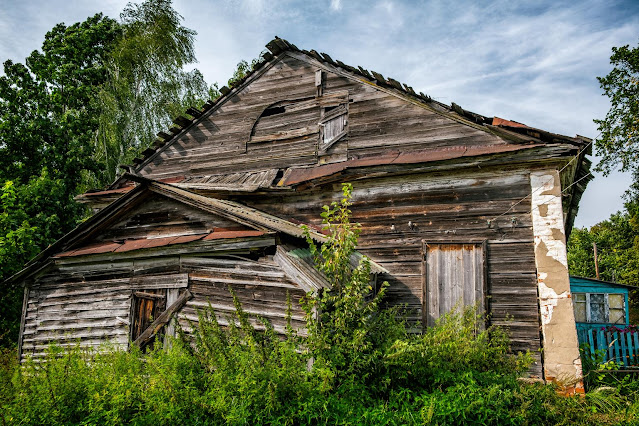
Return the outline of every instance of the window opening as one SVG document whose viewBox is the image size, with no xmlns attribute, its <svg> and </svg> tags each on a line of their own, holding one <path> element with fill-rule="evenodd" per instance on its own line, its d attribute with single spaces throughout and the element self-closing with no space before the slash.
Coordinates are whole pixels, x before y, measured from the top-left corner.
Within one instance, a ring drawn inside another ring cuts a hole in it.
<svg viewBox="0 0 639 426">
<path fill-rule="evenodd" d="M 131 341 L 135 341 L 157 318 L 166 308 L 166 290 L 146 290 L 133 292 L 133 318 L 131 332 Z M 153 348 L 157 336 L 154 336 L 146 346 L 141 349 Z"/>
<path fill-rule="evenodd" d="M 260 117 L 266 117 L 270 116 L 284 113 L 286 110 L 285 106 L 278 106 L 276 107 L 271 107 L 264 110 Z"/>
<path fill-rule="evenodd" d="M 347 118 L 348 114 L 347 104 L 339 104 L 341 105 L 325 107 L 323 111 L 323 117 L 320 121 L 320 140 L 319 149 L 320 153 L 326 152 L 328 149 L 347 134 L 347 128 L 348 122 Z"/>
<path fill-rule="evenodd" d="M 585 323 L 602 323 L 625 324 L 626 315 L 625 308 L 625 299 L 624 294 L 618 293 L 573 293 L 573 301 L 575 321 Z"/>
</svg>

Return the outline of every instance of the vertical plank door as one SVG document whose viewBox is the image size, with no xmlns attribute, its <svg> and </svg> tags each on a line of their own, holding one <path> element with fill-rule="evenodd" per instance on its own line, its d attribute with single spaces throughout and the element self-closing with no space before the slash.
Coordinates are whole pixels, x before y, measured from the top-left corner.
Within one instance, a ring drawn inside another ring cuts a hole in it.
<svg viewBox="0 0 639 426">
<path fill-rule="evenodd" d="M 485 267 L 485 243 L 423 243 L 423 284 L 422 307 L 423 323 L 429 326 L 434 325 L 437 319 L 454 308 L 459 309 L 477 304 L 481 314 L 485 311 L 486 272 Z"/>
</svg>

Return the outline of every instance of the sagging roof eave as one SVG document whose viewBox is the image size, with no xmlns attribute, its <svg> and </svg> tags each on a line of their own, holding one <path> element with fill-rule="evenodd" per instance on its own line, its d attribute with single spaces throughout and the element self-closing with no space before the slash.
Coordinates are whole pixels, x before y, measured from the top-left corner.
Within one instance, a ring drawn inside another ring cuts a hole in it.
<svg viewBox="0 0 639 426">
<path fill-rule="evenodd" d="M 239 223 L 256 228 L 280 232 L 299 238 L 305 239 L 307 235 L 316 242 L 322 243 L 328 240 L 326 236 L 311 229 L 305 230 L 301 227 L 291 222 L 261 211 L 230 200 L 223 200 L 204 196 L 173 185 L 164 183 L 136 175 L 125 174 L 125 178 L 147 185 L 149 190 L 211 213 L 217 214 Z"/>
<path fill-rule="evenodd" d="M 569 193 L 570 198 L 565 223 L 565 231 L 566 241 L 568 241 L 579 210 L 579 203 L 586 189 L 588 184 L 594 177 L 591 172 L 592 161 L 585 156 L 589 154 L 588 149 L 582 149 L 576 158 L 577 164 L 573 176 L 569 179 L 572 189 Z"/>
<path fill-rule="evenodd" d="M 11 284 L 23 279 L 40 269 L 51 257 L 57 253 L 68 251 L 74 245 L 86 240 L 126 212 L 123 208 L 140 200 L 150 192 L 157 193 L 213 214 L 221 215 L 234 221 L 257 230 L 281 232 L 302 239 L 306 238 L 306 231 L 296 224 L 249 207 L 231 201 L 214 199 L 190 192 L 172 185 L 126 173 L 125 178 L 140 183 L 136 187 L 95 214 L 41 252 L 25 265 L 23 269 L 7 279 L 5 284 Z M 319 243 L 325 242 L 328 237 L 309 228 L 308 234 L 313 240 Z"/>
<path fill-rule="evenodd" d="M 458 150 L 428 150 L 404 153 L 411 158 L 407 161 L 401 161 L 401 154 L 357 159 L 352 159 L 344 162 L 306 167 L 297 167 L 288 169 L 280 182 L 293 188 L 300 188 L 300 186 L 322 184 L 338 180 L 345 176 L 353 176 L 359 179 L 365 179 L 368 173 L 374 178 L 383 175 L 402 175 L 419 173 L 451 171 L 468 168 L 472 169 L 507 165 L 511 167 L 526 165 L 535 166 L 552 164 L 562 168 L 578 151 L 576 147 L 570 144 L 550 146 L 546 144 L 536 144 L 522 145 L 500 145 L 493 149 L 485 148 L 482 153 L 477 153 L 471 149 L 462 147 Z M 536 156 L 542 157 L 539 159 L 532 159 Z M 420 156 L 425 157 L 418 162 Z"/>
</svg>

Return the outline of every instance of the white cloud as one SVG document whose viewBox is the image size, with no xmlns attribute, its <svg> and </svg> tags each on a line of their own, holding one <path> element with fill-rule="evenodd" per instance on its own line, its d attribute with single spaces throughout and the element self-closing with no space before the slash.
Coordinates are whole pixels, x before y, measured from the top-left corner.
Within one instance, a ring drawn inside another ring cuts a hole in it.
<svg viewBox="0 0 639 426">
<path fill-rule="evenodd" d="M 341 0 L 320 1 L 288 0 L 269 2 L 262 0 L 224 0 L 213 2 L 198 0 L 174 0 L 174 7 L 185 17 L 185 25 L 197 31 L 196 50 L 200 68 L 208 82 L 226 83 L 240 59 L 254 59 L 264 48 L 264 44 L 277 35 L 303 48 L 327 52 L 335 59 L 381 72 L 447 103 L 452 101 L 480 114 L 501 116 L 559 133 L 596 136 L 596 128 L 591 119 L 604 116 L 609 106 L 606 98 L 602 97 L 595 77 L 609 72 L 610 47 L 638 42 L 639 4 L 631 1 L 593 0 L 577 3 L 566 0 L 540 0 L 536 2 L 516 2 L 499 0 L 483 6 L 472 0 L 431 0 L 425 1 L 375 0 L 345 3 Z M 127 0 L 96 3 L 86 0 L 57 0 L 1 4 L 4 14 L 0 15 L 0 59 L 11 58 L 21 60 L 32 50 L 40 47 L 45 33 L 56 23 L 82 20 L 100 9 L 115 18 Z M 588 226 L 622 207 L 620 198 L 615 193 L 616 204 L 609 198 L 616 187 L 620 195 L 628 184 L 627 176 L 598 177 L 585 193 L 577 223 Z"/>
</svg>

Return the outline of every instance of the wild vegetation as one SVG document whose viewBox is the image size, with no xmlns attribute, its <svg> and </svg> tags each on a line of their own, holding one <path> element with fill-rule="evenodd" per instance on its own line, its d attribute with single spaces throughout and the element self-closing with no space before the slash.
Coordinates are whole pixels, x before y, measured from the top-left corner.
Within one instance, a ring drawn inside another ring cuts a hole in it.
<svg viewBox="0 0 639 426">
<path fill-rule="evenodd" d="M 561 398 L 553 386 L 520 381 L 531 359 L 527 354 L 511 354 L 507 329 L 483 326 L 484 321 L 472 309 L 450 314 L 420 335 L 410 333 L 398 309 L 382 309 L 385 286 L 374 292 L 368 281 L 370 269 L 366 259 L 354 271 L 347 262 L 357 242 L 358 227 L 350 222 L 348 186 L 343 201 L 326 208 L 322 215 L 332 237 L 319 248 L 309 241 L 319 269 L 328 277 L 334 291 L 310 295 L 304 301 L 307 335 L 288 328 L 286 336 L 278 336 L 267 322 L 264 331 L 256 331 L 238 302 L 230 327 L 222 329 L 212 308 L 201 313 L 193 334 L 182 333 L 169 347 L 145 353 L 104 347 L 97 351 L 51 347 L 45 362 L 29 361 L 18 367 L 15 354 L 22 294 L 19 288 L 0 288 L 0 348 L 0 380 L 0 418 L 3 424 L 305 424 L 328 423 L 365 424 L 639 424 L 639 383 L 628 376 L 622 380 L 601 371 L 601 360 L 586 357 L 588 396 Z M 7 60 L 0 82 L 0 282 L 17 271 L 35 254 L 75 226 L 87 213 L 72 197 L 88 189 L 112 182 L 119 163 L 126 163 L 151 143 L 154 134 L 187 108 L 220 95 L 216 85 L 208 86 L 197 69 L 186 73 L 183 66 L 196 62 L 193 47 L 195 32 L 183 26 L 169 0 L 150 0 L 127 6 L 118 21 L 99 14 L 69 26 L 58 24 L 46 35 L 41 51 L 34 51 L 22 64 Z M 639 198 L 631 192 L 625 210 L 589 230 L 574 230 L 568 247 L 571 273 L 593 277 L 592 241 L 599 245 L 601 278 L 636 284 L 639 267 Z M 599 81 L 614 105 L 606 119 L 598 122 L 603 135 L 596 146 L 604 156 L 603 171 L 620 161 L 625 169 L 636 172 L 638 48 L 623 47 L 613 50 L 613 72 Z M 242 61 L 232 79 L 241 79 L 252 65 Z"/>
<path fill-rule="evenodd" d="M 632 285 L 636 285 L 639 281 L 639 203 L 635 201 L 630 201 L 625 204 L 624 210 L 611 215 L 610 218 L 595 225 L 590 228 L 577 228 L 572 231 L 568 245 L 568 261 L 571 274 L 584 277 L 596 277 L 593 242 L 597 247 L 600 279 Z"/>
<path fill-rule="evenodd" d="M 370 265 L 365 257 L 354 270 L 348 262 L 357 242 L 359 227 L 350 222 L 350 186 L 345 186 L 343 200 L 326 207 L 322 215 L 325 226 L 331 231 L 328 242 L 317 248 L 309 239 L 318 267 L 332 284 L 332 290 L 307 295 L 303 303 L 306 314 L 306 333 L 298 333 L 289 326 L 285 336 L 277 335 L 268 322 L 264 322 L 265 331 L 257 331 L 235 297 L 236 312 L 229 318 L 230 326 L 222 328 L 213 308 L 202 311 L 191 335 L 182 331 L 169 347 L 145 353 L 133 348 L 129 353 L 105 346 L 99 351 L 51 346 L 45 362 L 30 360 L 19 368 L 13 354 L 5 352 L 1 372 L 0 411 L 3 424 L 307 424 L 511 424 L 515 425 L 580 424 L 624 424 L 639 419 L 639 402 L 634 402 L 638 388 L 630 381 L 619 389 L 607 388 L 583 397 L 561 397 L 554 386 L 520 381 L 530 362 L 528 354 L 512 355 L 506 329 L 484 326 L 485 319 L 477 315 L 473 308 L 452 312 L 422 334 L 410 334 L 398 311 L 380 308 L 385 286 L 375 295 L 369 283 Z"/>
<path fill-rule="evenodd" d="M 589 228 L 574 229 L 568 242 L 568 259 L 570 272 L 574 275 L 592 278 L 596 277 L 593 242 L 597 247 L 600 279 L 636 286 L 639 284 L 639 164 L 636 159 L 639 152 L 639 46 L 634 47 L 627 46 L 613 47 L 610 62 L 613 67 L 608 75 L 598 78 L 604 96 L 608 97 L 612 105 L 605 118 L 595 121 L 600 132 L 595 142 L 595 148 L 601 159 L 597 166 L 597 170 L 607 174 L 619 167 L 623 171 L 632 172 L 634 182 L 626 193 L 624 209 L 612 215 L 607 219 Z"/>
</svg>

